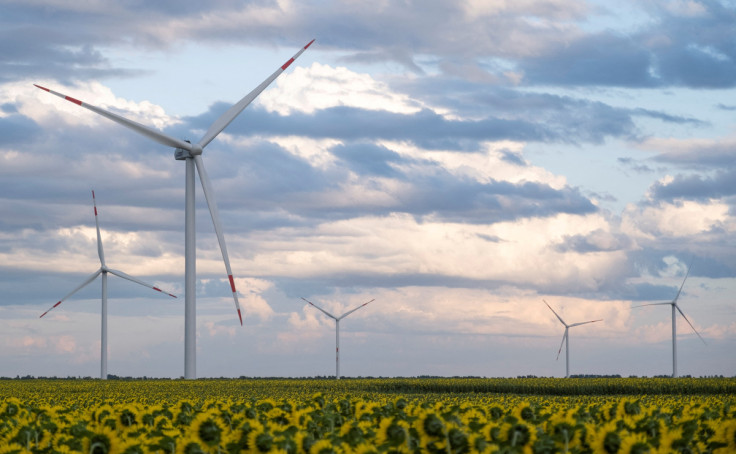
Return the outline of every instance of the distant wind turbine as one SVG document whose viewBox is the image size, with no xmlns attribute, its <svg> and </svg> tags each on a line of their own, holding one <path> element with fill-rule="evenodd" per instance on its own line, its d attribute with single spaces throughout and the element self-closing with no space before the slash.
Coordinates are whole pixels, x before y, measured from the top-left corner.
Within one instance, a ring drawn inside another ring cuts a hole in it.
<svg viewBox="0 0 736 454">
<path fill-rule="evenodd" d="M 111 269 L 107 267 L 105 260 L 98 219 L 98 215 L 94 191 L 92 191 L 97 237 L 97 243 L 98 255 L 101 265 L 99 269 L 87 278 L 84 282 L 58 301 L 58 302 L 40 316 L 41 319 L 49 312 L 58 306 L 64 301 L 89 284 L 99 275 L 102 274 L 101 328 L 101 379 L 108 379 L 107 366 L 108 362 L 107 353 L 107 278 L 109 273 L 170 296 L 176 298 L 172 293 L 165 292 L 151 284 L 144 282 L 121 271 Z"/>
<path fill-rule="evenodd" d="M 636 308 L 647 306 L 662 305 L 670 305 L 672 314 L 672 360 L 673 368 L 672 377 L 675 378 L 678 376 L 677 369 L 677 355 L 676 332 L 676 311 L 678 311 L 702 342 L 707 345 L 705 341 L 685 315 L 677 303 L 685 282 L 689 274 L 692 264 L 692 262 L 688 267 L 686 274 L 678 291 L 674 299 L 670 302 L 652 303 L 635 306 L 633 307 Z"/>
<path fill-rule="evenodd" d="M 568 325 L 551 307 L 544 299 L 543 301 L 547 306 L 554 314 L 557 318 L 565 327 L 565 329 L 561 344 L 556 359 L 559 359 L 559 357 L 563 344 L 565 345 L 566 355 L 566 378 L 569 378 L 569 332 L 568 334 L 569 328 L 581 325 L 602 321 L 602 319 L 595 320 L 575 323 Z"/>
<path fill-rule="evenodd" d="M 340 320 L 346 317 L 352 313 L 374 301 L 373 299 L 345 313 L 338 317 L 335 316 L 316 305 L 310 301 L 302 297 L 304 301 L 316 308 L 329 317 L 335 320 L 336 326 L 336 379 L 340 380 L 339 353 L 339 332 L 340 334 L 339 326 Z"/>
<path fill-rule="evenodd" d="M 196 255 L 195 232 L 195 178 L 194 173 L 196 167 L 215 230 L 239 319 L 242 327 L 243 321 L 220 219 L 210 180 L 204 166 L 202 157 L 203 149 L 213 140 L 264 90 L 296 60 L 314 41 L 314 38 L 258 86 L 218 117 L 197 144 L 169 136 L 158 130 L 141 124 L 74 98 L 38 85 L 36 87 L 105 117 L 158 143 L 175 149 L 174 154 L 175 159 L 185 161 L 185 293 L 184 378 L 189 379 L 196 379 Z"/>
</svg>

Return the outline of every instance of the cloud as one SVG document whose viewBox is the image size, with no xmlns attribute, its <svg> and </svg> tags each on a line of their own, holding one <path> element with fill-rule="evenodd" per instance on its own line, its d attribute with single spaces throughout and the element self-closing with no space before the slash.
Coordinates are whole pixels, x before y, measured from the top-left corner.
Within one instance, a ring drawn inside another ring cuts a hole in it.
<svg viewBox="0 0 736 454">
<path fill-rule="evenodd" d="M 328 2 L 318 7 L 291 1 L 161 2 L 145 7 L 96 1 L 69 4 L 52 0 L 35 0 L 2 5 L 0 57 L 0 278 L 3 371 L 95 375 L 99 359 L 99 284 L 92 284 L 40 322 L 38 316 L 98 266 L 89 189 L 96 189 L 103 241 L 109 264 L 183 296 L 183 166 L 168 149 L 31 85 L 35 82 L 163 130 L 169 135 L 196 140 L 231 104 L 222 102 L 176 117 L 168 74 L 176 72 L 187 87 L 216 83 L 213 74 L 241 74 L 242 66 L 191 64 L 243 52 L 259 64 L 278 45 L 294 50 L 316 36 L 316 44 L 251 106 L 206 150 L 205 160 L 216 194 L 247 328 L 239 328 L 218 245 L 201 191 L 197 188 L 199 361 L 201 375 L 319 374 L 333 369 L 334 323 L 298 300 L 303 294 L 339 312 L 376 297 L 346 324 L 346 371 L 392 375 L 402 373 L 557 374 L 554 357 L 562 327 L 540 301 L 545 298 L 567 321 L 603 318 L 605 323 L 580 328 L 580 354 L 605 342 L 596 356 L 627 358 L 596 367 L 611 373 L 651 371 L 641 341 L 667 343 L 667 324 L 658 314 L 630 310 L 631 301 L 671 300 L 691 260 L 696 263 L 684 292 L 704 333 L 732 344 L 728 334 L 734 271 L 733 137 L 727 136 L 730 88 L 734 85 L 733 7 L 712 1 L 645 2 L 623 6 L 556 0 L 432 2 Z M 182 335 L 182 300 L 170 300 L 111 278 L 111 364 L 130 375 L 179 376 Z M 701 370 L 732 373 L 729 362 L 705 368 L 701 353 L 681 361 Z M 134 84 L 154 95 L 123 95 Z"/>
</svg>

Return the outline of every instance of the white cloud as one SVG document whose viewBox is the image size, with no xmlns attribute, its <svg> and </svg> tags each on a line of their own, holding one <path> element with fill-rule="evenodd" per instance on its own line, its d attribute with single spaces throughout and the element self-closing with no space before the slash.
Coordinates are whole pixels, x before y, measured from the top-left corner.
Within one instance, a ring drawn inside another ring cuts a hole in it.
<svg viewBox="0 0 736 454">
<path fill-rule="evenodd" d="M 497 280 L 526 285 L 594 290 L 626 262 L 625 251 L 578 253 L 561 251 L 556 247 L 570 235 L 585 235 L 595 231 L 597 235 L 612 230 L 604 217 L 597 214 L 582 216 L 562 214 L 546 218 L 534 218 L 483 225 L 442 222 L 425 219 L 420 222 L 411 215 L 396 213 L 385 217 L 362 217 L 343 221 L 325 222 L 309 230 L 283 229 L 253 240 L 261 244 L 260 252 L 247 264 L 250 273 L 279 274 L 301 277 L 328 275 L 332 273 L 433 274 L 488 280 Z M 287 244 L 273 238 L 290 238 Z"/>
<path fill-rule="evenodd" d="M 714 228 L 732 231 L 736 226 L 736 220 L 730 214 L 730 207 L 721 200 L 712 200 L 707 202 L 691 201 L 682 201 L 674 203 L 661 203 L 655 206 L 629 204 L 622 215 L 621 227 L 623 232 L 635 238 L 655 239 L 664 236 L 672 238 L 680 238 L 705 233 Z"/>
<path fill-rule="evenodd" d="M 179 120 L 166 114 L 163 108 L 148 101 L 135 102 L 115 96 L 110 88 L 96 81 L 81 82 L 68 86 L 53 80 L 38 80 L 9 83 L 0 85 L 0 103 L 13 103 L 20 113 L 29 117 L 46 127 L 58 128 L 60 124 L 75 126 L 91 126 L 104 123 L 110 125 L 110 120 L 79 106 L 33 86 L 34 83 L 52 90 L 120 115 L 142 124 L 160 129 L 178 123 Z"/>
<path fill-rule="evenodd" d="M 313 139 L 305 137 L 293 136 L 272 136 L 265 139 L 280 146 L 292 154 L 306 160 L 312 167 L 324 169 L 330 167 L 336 160 L 333 154 L 329 152 L 330 149 L 343 143 L 341 141 L 333 139 Z"/>
<path fill-rule="evenodd" d="M 555 189 L 562 189 L 568 184 L 564 176 L 555 175 L 543 168 L 530 165 L 522 156 L 525 143 L 508 141 L 492 142 L 485 142 L 481 144 L 481 150 L 470 152 L 462 152 L 455 150 L 426 150 L 407 142 L 397 142 L 386 141 L 378 143 L 402 155 L 420 161 L 428 161 L 434 163 L 460 177 L 470 177 L 479 182 L 486 183 L 493 181 L 507 181 L 511 183 L 532 182 L 538 182 L 546 184 Z M 505 158 L 505 153 L 510 153 L 518 159 L 520 163 L 510 161 Z"/>
<path fill-rule="evenodd" d="M 314 62 L 310 68 L 299 67 L 281 76 L 273 87 L 263 93 L 256 102 L 270 111 L 275 111 L 282 115 L 286 115 L 294 111 L 312 113 L 317 110 L 340 106 L 345 106 L 371 110 L 379 110 L 407 114 L 415 113 L 425 106 L 403 94 L 392 92 L 386 84 L 376 80 L 368 74 L 360 74 L 343 67 L 333 67 Z"/>
</svg>

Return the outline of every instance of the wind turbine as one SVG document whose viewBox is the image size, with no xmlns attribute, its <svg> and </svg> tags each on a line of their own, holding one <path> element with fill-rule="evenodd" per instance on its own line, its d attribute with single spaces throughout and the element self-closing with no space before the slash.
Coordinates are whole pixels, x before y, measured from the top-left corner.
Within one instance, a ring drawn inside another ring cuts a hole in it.
<svg viewBox="0 0 736 454">
<path fill-rule="evenodd" d="M 40 316 L 41 319 L 49 312 L 58 306 L 64 301 L 89 284 L 99 275 L 102 275 L 101 329 L 101 379 L 107 379 L 108 374 L 107 369 L 108 360 L 107 355 L 108 351 L 107 346 L 107 278 L 109 273 L 168 295 L 174 298 L 178 298 L 175 295 L 165 292 L 151 284 L 144 282 L 121 271 L 111 269 L 107 267 L 105 260 L 98 219 L 98 215 L 94 191 L 92 191 L 97 237 L 97 243 L 98 255 L 101 265 L 99 269 L 91 275 L 81 284 L 60 300 Z"/>
<path fill-rule="evenodd" d="M 339 328 L 340 320 L 346 317 L 352 313 L 374 301 L 373 299 L 345 313 L 338 317 L 335 316 L 316 305 L 310 301 L 302 297 L 302 299 L 312 306 L 316 308 L 329 317 L 335 320 L 336 326 L 336 379 L 340 380 L 339 353 L 339 335 L 340 331 Z"/>
<path fill-rule="evenodd" d="M 559 357 L 563 344 L 565 345 L 566 355 L 566 378 L 569 378 L 569 328 L 581 325 L 602 321 L 602 319 L 595 320 L 575 323 L 568 325 L 551 307 L 544 299 L 543 301 L 565 327 L 565 329 L 561 344 L 556 359 L 559 359 Z"/>
<path fill-rule="evenodd" d="M 678 376 L 677 371 L 677 356 L 676 333 L 676 311 L 678 311 L 702 342 L 707 345 L 704 340 L 691 323 L 677 304 L 679 297 L 692 265 L 692 262 L 688 267 L 686 274 L 678 291 L 674 299 L 670 302 L 652 303 L 634 306 L 634 308 L 657 305 L 670 305 L 672 313 L 672 350 L 673 368 L 672 377 L 675 378 Z"/>
<path fill-rule="evenodd" d="M 196 167 L 218 240 L 241 327 L 243 322 L 236 289 L 225 242 L 221 227 L 220 219 L 211 184 L 201 156 L 204 148 L 242 112 L 249 104 L 299 57 L 313 42 L 314 42 L 314 38 L 258 86 L 232 106 L 213 123 L 199 142 L 194 144 L 188 141 L 174 138 L 159 131 L 105 110 L 41 86 L 34 86 L 92 111 L 126 127 L 160 144 L 173 147 L 175 160 L 184 160 L 186 164 L 185 179 L 185 345 L 184 378 L 189 379 L 196 379 L 196 255 L 195 232 L 195 182 L 194 171 Z"/>
</svg>

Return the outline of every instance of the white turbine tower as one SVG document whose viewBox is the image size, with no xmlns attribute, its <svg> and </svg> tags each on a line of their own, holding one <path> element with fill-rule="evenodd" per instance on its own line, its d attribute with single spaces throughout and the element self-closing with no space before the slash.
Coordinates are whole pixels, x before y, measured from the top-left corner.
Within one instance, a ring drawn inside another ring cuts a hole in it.
<svg viewBox="0 0 736 454">
<path fill-rule="evenodd" d="M 687 270 L 686 274 L 678 291 L 674 299 L 670 302 L 653 303 L 634 306 L 634 308 L 657 305 L 671 305 L 672 321 L 672 360 L 673 368 L 672 377 L 675 378 L 678 376 L 677 371 L 677 356 L 676 333 L 676 311 L 678 311 L 702 342 L 707 345 L 704 340 L 691 323 L 680 308 L 677 302 L 689 273 L 692 263 L 691 263 Z"/>
<path fill-rule="evenodd" d="M 558 319 L 565 327 L 565 329 L 561 344 L 556 359 L 559 359 L 559 357 L 563 344 L 565 345 L 566 355 L 566 378 L 569 378 L 569 328 L 581 325 L 602 321 L 602 319 L 595 320 L 575 323 L 568 325 L 551 307 L 544 299 L 543 301 L 547 306 L 554 314 Z"/>
<path fill-rule="evenodd" d="M 97 243 L 98 255 L 101 265 L 99 269 L 87 278 L 84 282 L 61 299 L 39 317 L 41 318 L 64 301 L 89 284 L 99 275 L 102 274 L 101 331 L 101 379 L 108 379 L 107 366 L 108 362 L 107 335 L 107 278 L 109 273 L 176 298 L 172 293 L 165 292 L 151 284 L 144 282 L 121 271 L 111 269 L 107 267 L 105 260 L 100 231 L 98 219 L 98 215 L 94 191 L 92 191 L 97 237 Z"/>
<path fill-rule="evenodd" d="M 336 379 L 340 380 L 339 353 L 339 335 L 340 331 L 339 328 L 340 320 L 346 317 L 352 313 L 374 301 L 373 299 L 345 313 L 338 317 L 335 316 L 316 305 L 310 301 L 302 297 L 302 299 L 312 306 L 316 308 L 329 317 L 335 320 L 336 328 Z"/>
<path fill-rule="evenodd" d="M 196 378 L 196 256 L 195 231 L 195 182 L 194 172 L 196 167 L 218 240 L 239 319 L 242 327 L 243 321 L 224 237 L 222 232 L 219 214 L 215 201 L 211 183 L 203 164 L 202 155 L 203 149 L 239 115 L 249 104 L 299 57 L 315 41 L 312 40 L 257 87 L 226 111 L 213 123 L 199 142 L 194 144 L 165 134 L 160 131 L 125 118 L 79 100 L 37 85 L 37 87 L 105 117 L 130 129 L 160 144 L 175 148 L 174 156 L 176 160 L 182 160 L 186 162 L 185 181 L 185 353 L 184 378 L 189 379 Z"/>
</svg>

